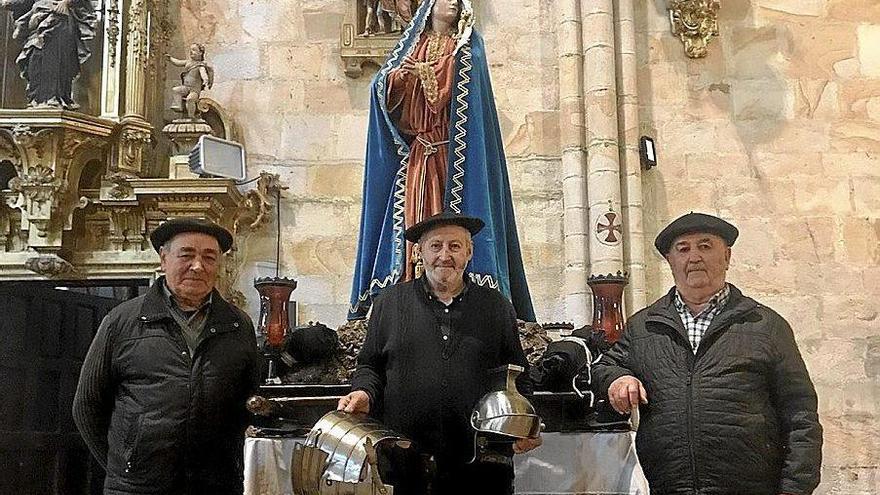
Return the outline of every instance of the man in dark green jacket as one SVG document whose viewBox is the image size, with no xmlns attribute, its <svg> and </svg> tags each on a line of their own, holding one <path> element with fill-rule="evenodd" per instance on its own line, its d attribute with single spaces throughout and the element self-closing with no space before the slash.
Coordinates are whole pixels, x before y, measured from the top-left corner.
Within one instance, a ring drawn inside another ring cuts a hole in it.
<svg viewBox="0 0 880 495">
<path fill-rule="evenodd" d="M 638 406 L 641 420 L 636 439 L 638 455 L 653 495 L 678 494 L 725 495 L 810 495 L 819 483 L 821 459 L 822 429 L 818 420 L 816 394 L 788 323 L 772 310 L 747 297 L 725 279 L 738 230 L 728 222 L 710 215 L 691 213 L 676 219 L 659 234 L 654 244 L 670 265 L 676 286 L 649 307 L 632 316 L 622 337 L 592 370 L 597 393 L 607 394 L 613 409 L 625 414 Z"/>
<path fill-rule="evenodd" d="M 85 359 L 73 405 L 73 418 L 91 451 L 106 470 L 104 495 L 240 495 L 243 490 L 243 445 L 247 416 L 245 401 L 258 385 L 260 362 L 253 326 L 247 315 L 224 300 L 214 288 L 221 255 L 231 247 L 233 237 L 223 228 L 203 220 L 175 219 L 164 223 L 151 234 L 151 241 L 159 254 L 164 275 L 143 296 L 124 302 L 112 310 L 102 322 Z"/>
</svg>

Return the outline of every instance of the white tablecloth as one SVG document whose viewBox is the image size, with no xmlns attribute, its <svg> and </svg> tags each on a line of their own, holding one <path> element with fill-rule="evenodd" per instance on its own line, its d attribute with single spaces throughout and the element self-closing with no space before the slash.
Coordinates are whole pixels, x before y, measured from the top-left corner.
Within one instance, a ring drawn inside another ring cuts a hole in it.
<svg viewBox="0 0 880 495">
<path fill-rule="evenodd" d="M 515 456 L 516 493 L 525 495 L 574 494 L 615 494 L 648 495 L 649 491 L 635 452 L 632 433 L 545 433 L 543 446 L 529 453 Z M 245 495 L 292 495 L 290 465 L 295 439 L 277 439 L 247 438 L 245 445 Z"/>
</svg>

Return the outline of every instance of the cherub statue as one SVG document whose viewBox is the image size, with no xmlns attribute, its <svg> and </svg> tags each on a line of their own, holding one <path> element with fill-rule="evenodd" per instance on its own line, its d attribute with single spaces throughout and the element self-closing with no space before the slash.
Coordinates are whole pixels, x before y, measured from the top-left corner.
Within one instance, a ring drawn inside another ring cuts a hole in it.
<svg viewBox="0 0 880 495">
<path fill-rule="evenodd" d="M 172 91 L 181 99 L 171 106 L 171 110 L 187 114 L 190 119 L 197 120 L 197 103 L 202 90 L 211 88 L 213 84 L 214 74 L 213 68 L 205 62 L 205 48 L 203 44 L 194 43 L 190 45 L 189 60 L 178 59 L 166 53 L 166 58 L 175 66 L 184 68 L 180 75 L 181 84 L 173 87 Z"/>
</svg>

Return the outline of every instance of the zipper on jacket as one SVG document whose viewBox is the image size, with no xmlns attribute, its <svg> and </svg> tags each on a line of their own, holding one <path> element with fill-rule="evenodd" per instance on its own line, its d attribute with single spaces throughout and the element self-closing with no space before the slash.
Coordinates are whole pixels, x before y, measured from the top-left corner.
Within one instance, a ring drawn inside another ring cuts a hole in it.
<svg viewBox="0 0 880 495">
<path fill-rule="evenodd" d="M 693 379 L 695 364 L 695 359 L 688 359 L 687 386 L 686 416 L 687 420 L 688 440 L 688 447 L 692 473 L 692 482 L 695 493 L 699 493 L 700 488 L 697 473 L 697 467 L 695 453 L 695 437 L 693 412 Z"/>
</svg>

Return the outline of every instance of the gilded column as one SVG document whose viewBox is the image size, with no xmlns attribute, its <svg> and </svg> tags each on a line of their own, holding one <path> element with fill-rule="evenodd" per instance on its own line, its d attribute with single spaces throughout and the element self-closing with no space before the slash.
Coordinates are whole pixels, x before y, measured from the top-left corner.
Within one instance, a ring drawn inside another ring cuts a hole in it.
<svg viewBox="0 0 880 495">
<path fill-rule="evenodd" d="M 121 87 L 122 63 L 123 58 L 120 50 L 122 43 L 120 34 L 123 23 L 123 9 L 122 0 L 107 0 L 104 9 L 104 49 L 102 65 L 101 117 L 114 120 L 118 120 L 121 116 L 121 97 L 123 91 Z"/>
<path fill-rule="evenodd" d="M 127 33 L 125 107 L 125 118 L 145 118 L 146 74 L 149 62 L 148 57 L 149 44 L 148 21 L 149 13 L 148 0 L 131 0 L 129 8 L 128 28 Z"/>
<path fill-rule="evenodd" d="M 128 9 L 128 23 L 126 31 L 126 58 L 125 107 L 119 144 L 115 154 L 114 165 L 115 171 L 136 176 L 142 176 L 145 148 L 151 141 L 152 127 L 145 118 L 145 103 L 147 92 L 146 77 L 149 64 L 150 41 L 149 34 L 149 0 L 131 0 Z"/>
</svg>

